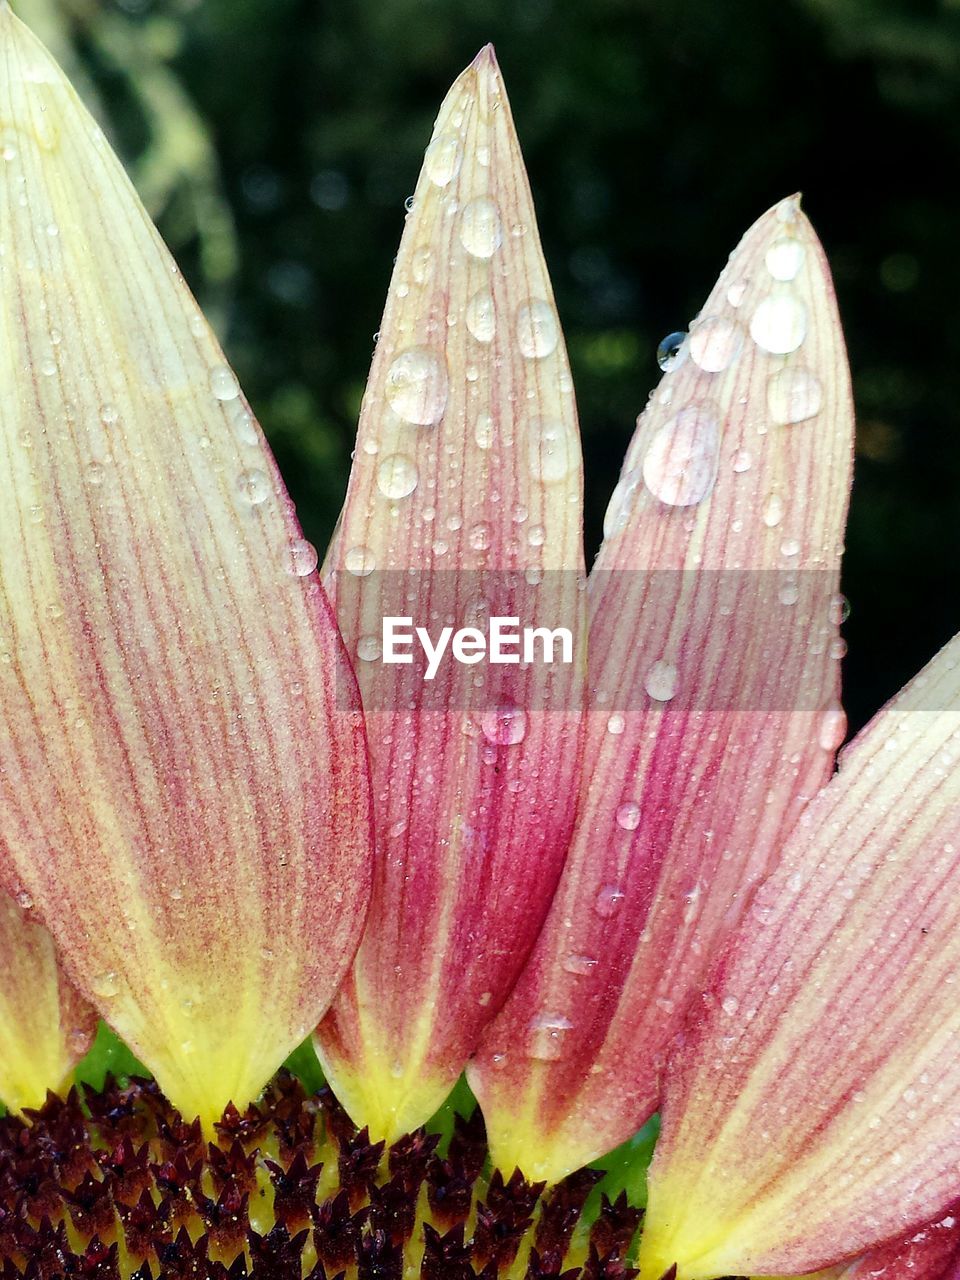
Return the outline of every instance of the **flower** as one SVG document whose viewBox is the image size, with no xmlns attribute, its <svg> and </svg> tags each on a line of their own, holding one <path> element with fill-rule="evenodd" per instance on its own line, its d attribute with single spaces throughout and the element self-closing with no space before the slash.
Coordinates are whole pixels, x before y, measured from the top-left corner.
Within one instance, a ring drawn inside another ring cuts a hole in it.
<svg viewBox="0 0 960 1280">
<path fill-rule="evenodd" d="M 558 1274 L 566 1262 L 592 1277 L 622 1275 L 638 1216 L 622 1199 L 576 1229 L 593 1177 L 575 1173 L 663 1111 L 637 1265 L 645 1278 L 858 1270 L 944 1274 L 957 1252 L 957 1008 L 960 668 L 954 640 L 833 763 L 845 731 L 838 699 L 840 537 L 849 487 L 853 417 L 842 337 L 824 256 L 795 199 L 784 201 L 749 229 L 638 422 L 589 580 L 582 566 L 579 443 L 570 374 L 506 95 L 491 50 L 483 50 L 444 101 L 405 228 L 367 390 L 347 500 L 321 575 L 236 379 L 107 145 L 50 58 L 3 5 L 0 92 L 4 516 L 0 528 L 0 868 L 13 899 L 2 902 L 1 1094 L 18 1113 L 0 1133 L 0 1248 L 7 1274 L 33 1274 L 292 1275 L 349 1265 L 362 1275 Z M 426 622 L 524 616 L 551 630 L 567 621 L 577 660 L 436 667 L 383 663 L 381 622 L 420 609 Z M 134 1048 L 158 1082 L 53 1099 L 88 1044 L 95 1010 Z M 467 1066 L 499 1174 L 485 1179 L 478 1125 L 460 1124 L 442 1160 L 422 1128 Z M 308 1099 L 275 1070 L 312 1028 L 333 1096 Z"/>
</svg>

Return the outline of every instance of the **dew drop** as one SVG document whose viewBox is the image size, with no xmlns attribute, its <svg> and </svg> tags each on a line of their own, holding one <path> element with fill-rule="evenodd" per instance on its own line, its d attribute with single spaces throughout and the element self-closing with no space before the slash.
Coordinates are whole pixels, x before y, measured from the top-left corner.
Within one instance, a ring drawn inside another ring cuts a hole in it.
<svg viewBox="0 0 960 1280">
<path fill-rule="evenodd" d="M 446 186 L 458 175 L 462 165 L 463 151 L 460 140 L 456 135 L 449 133 L 440 135 L 432 140 L 425 153 L 424 168 L 427 175 L 434 184 L 441 187 Z"/>
<path fill-rule="evenodd" d="M 481 718 L 481 726 L 484 736 L 491 744 L 499 746 L 515 745 L 521 742 L 526 734 L 527 718 L 524 710 L 512 704 L 505 703 L 485 712 Z"/>
<path fill-rule="evenodd" d="M 240 498 L 248 504 L 254 506 L 262 504 L 270 496 L 270 483 L 267 476 L 262 470 L 256 469 L 242 471 L 237 481 L 237 487 Z"/>
<path fill-rule="evenodd" d="M 90 983 L 94 993 L 103 998 L 111 998 L 116 996 L 120 989 L 119 976 L 115 971 L 111 970 L 96 974 Z"/>
<path fill-rule="evenodd" d="M 762 520 L 764 525 L 769 528 L 775 528 L 782 522 L 785 510 L 784 500 L 779 493 L 773 492 L 766 498 L 762 512 Z"/>
<path fill-rule="evenodd" d="M 616 821 L 618 826 L 627 831 L 632 831 L 638 829 L 641 814 L 640 807 L 635 801 L 621 803 L 616 811 Z"/>
<path fill-rule="evenodd" d="M 374 553 L 368 546 L 358 545 L 348 549 L 344 557 L 344 567 L 351 574 L 358 577 L 366 577 L 376 568 L 376 558 Z"/>
<path fill-rule="evenodd" d="M 240 390 L 239 384 L 231 369 L 225 365 L 219 365 L 212 369 L 209 376 L 210 389 L 215 398 L 221 401 L 230 401 L 235 399 L 239 396 Z"/>
<path fill-rule="evenodd" d="M 644 687 L 648 695 L 656 701 L 664 702 L 669 701 L 676 695 L 678 684 L 678 671 L 675 665 L 665 660 L 661 659 L 652 664 L 644 678 Z"/>
<path fill-rule="evenodd" d="M 614 713 L 607 719 L 607 732 L 614 736 L 619 736 L 624 732 L 625 726 L 625 719 L 623 715 L 619 713 Z"/>
<path fill-rule="evenodd" d="M 807 370 L 799 367 L 782 370 L 771 377 L 767 385 L 767 403 L 772 420 L 779 425 L 791 425 L 810 419 L 818 414 L 822 406 L 823 390 L 819 379 Z"/>
<path fill-rule="evenodd" d="M 798 540 L 791 538 L 786 538 L 781 542 L 780 553 L 785 557 L 793 557 L 799 554 L 801 548 Z"/>
<path fill-rule="evenodd" d="M 561 1057 L 563 1050 L 563 1039 L 566 1032 L 572 1029 L 573 1023 L 561 1014 L 549 1012 L 541 1012 L 532 1019 L 529 1025 L 530 1038 L 529 1056 L 537 1060 L 546 1061 L 555 1061 Z"/>
<path fill-rule="evenodd" d="M 738 474 L 743 474 L 750 470 L 752 466 L 753 460 L 750 450 L 742 449 L 736 452 L 733 457 L 732 466 L 733 471 Z"/>
<path fill-rule="evenodd" d="M 317 549 L 307 540 L 300 537 L 291 541 L 285 552 L 285 568 L 292 576 L 304 577 L 314 572 L 318 566 L 319 560 Z"/>
<path fill-rule="evenodd" d="M 803 244 L 796 239 L 782 238 L 771 245 L 765 256 L 765 263 L 768 271 L 776 280 L 786 282 L 795 279 L 804 261 L 805 251 Z"/>
<path fill-rule="evenodd" d="M 722 317 L 710 317 L 697 324 L 688 337 L 690 357 L 697 366 L 708 373 L 722 372 L 734 363 L 743 348 L 743 332 L 738 324 Z"/>
<path fill-rule="evenodd" d="M 842 707 L 838 704 L 833 704 L 822 715 L 818 730 L 818 743 L 823 750 L 834 751 L 842 744 L 846 735 L 847 727 L 847 717 Z"/>
<path fill-rule="evenodd" d="M 681 331 L 677 331 L 668 335 L 659 343 L 656 353 L 657 364 L 662 371 L 666 373 L 672 372 L 680 366 L 686 358 L 687 350 L 685 345 L 687 334 Z"/>
<path fill-rule="evenodd" d="M 403 421 L 419 425 L 433 425 L 442 417 L 447 401 L 449 382 L 446 363 L 443 357 L 431 348 L 416 345 L 398 354 L 391 364 L 386 376 L 385 392 L 388 403 Z"/>
<path fill-rule="evenodd" d="M 603 529 L 604 538 L 612 538 L 621 533 L 628 523 L 636 502 L 636 495 L 643 478 L 640 469 L 633 468 L 621 476 L 614 490 L 604 516 Z"/>
<path fill-rule="evenodd" d="M 798 602 L 800 595 L 799 587 L 794 583 L 788 583 L 781 587 L 778 593 L 778 598 L 781 604 L 788 606 L 792 606 Z"/>
<path fill-rule="evenodd" d="M 705 404 L 687 406 L 655 434 L 644 459 L 642 470 L 645 483 L 656 498 L 667 505 L 688 506 L 701 502 L 712 490 L 717 474 L 720 435 L 716 413 Z"/>
<path fill-rule="evenodd" d="M 837 593 L 831 597 L 828 607 L 828 617 L 832 624 L 837 626 L 841 625 L 847 620 L 850 615 L 851 607 L 849 601 L 844 595 Z"/>
<path fill-rule="evenodd" d="M 372 662 L 378 660 L 382 652 L 382 645 L 379 637 L 375 635 L 365 635 L 360 637 L 357 643 L 357 655 L 360 660 L 366 662 Z"/>
<path fill-rule="evenodd" d="M 721 1007 L 725 1015 L 732 1017 L 735 1016 L 739 1009 L 739 1001 L 733 997 L 725 997 L 722 1002 Z"/>
<path fill-rule="evenodd" d="M 477 446 L 482 449 L 488 449 L 492 447 L 495 437 L 495 426 L 493 418 L 487 414 L 482 414 L 477 417 L 474 428 L 474 436 Z"/>
<path fill-rule="evenodd" d="M 545 301 L 534 299 L 520 307 L 517 316 L 517 339 L 522 355 L 527 358 L 544 358 L 556 349 L 559 339 L 559 330 L 554 309 Z"/>
<path fill-rule="evenodd" d="M 753 313 L 750 324 L 751 336 L 760 348 L 772 354 L 788 354 L 798 349 L 804 340 L 807 330 L 807 313 L 804 304 L 797 298 L 786 294 L 768 297 L 761 302 Z"/>
<path fill-rule="evenodd" d="M 101 463 L 95 462 L 91 462 L 87 467 L 85 473 L 85 478 L 88 484 L 93 487 L 100 487 L 104 483 L 105 477 L 105 470 Z"/>
<path fill-rule="evenodd" d="M 471 255 L 480 258 L 490 258 L 502 244 L 503 232 L 500 214 L 497 204 L 489 197 L 478 197 L 467 204 L 462 213 L 460 227 L 460 239 L 463 246 Z"/>
<path fill-rule="evenodd" d="M 24 911 L 28 911 L 32 909 L 34 905 L 34 899 L 27 890 L 22 890 L 16 894 L 16 902 Z"/>
<path fill-rule="evenodd" d="M 732 307 L 737 308 L 742 304 L 747 290 L 747 281 L 737 281 L 729 286 L 727 293 L 727 301 Z"/>
<path fill-rule="evenodd" d="M 413 460 L 402 454 L 392 454 L 381 460 L 377 470 L 377 482 L 379 490 L 389 499 L 400 499 L 408 496 L 416 489 L 419 479 L 418 469 Z"/>
<path fill-rule="evenodd" d="M 528 427 L 528 460 L 531 473 L 535 479 L 548 483 L 556 482 L 565 478 L 575 466 L 575 443 L 562 421 L 537 416 L 530 419 Z"/>
<path fill-rule="evenodd" d="M 596 958 L 580 954 L 568 954 L 562 962 L 563 969 L 567 972 L 575 975 L 586 976 L 593 972 L 598 962 Z"/>
<path fill-rule="evenodd" d="M 535 524 L 530 526 L 527 532 L 527 538 L 528 544 L 532 547 L 539 547 L 545 544 L 546 536 L 546 530 L 544 526 L 540 524 Z"/>
<path fill-rule="evenodd" d="M 108 425 L 114 424 L 118 421 L 119 413 L 116 407 L 111 404 L 103 404 L 100 408 L 100 419 L 103 424 Z"/>
<path fill-rule="evenodd" d="M 611 918 L 619 908 L 624 899 L 625 895 L 620 886 L 612 884 L 605 884 L 600 889 L 595 899 L 594 906 L 596 913 L 603 918 Z"/>
<path fill-rule="evenodd" d="M 487 343 L 492 342 L 496 329 L 495 305 L 492 293 L 482 290 L 472 296 L 465 309 L 465 322 L 470 333 L 478 342 Z"/>
<path fill-rule="evenodd" d="M 481 523 L 477 523 L 469 530 L 469 541 L 471 548 L 477 551 L 483 551 L 488 549 L 490 541 L 490 530 L 488 525 Z"/>
<path fill-rule="evenodd" d="M 411 260 L 411 275 L 416 284 L 423 285 L 429 280 L 433 270 L 433 255 L 431 250 L 427 245 L 414 251 Z"/>
</svg>

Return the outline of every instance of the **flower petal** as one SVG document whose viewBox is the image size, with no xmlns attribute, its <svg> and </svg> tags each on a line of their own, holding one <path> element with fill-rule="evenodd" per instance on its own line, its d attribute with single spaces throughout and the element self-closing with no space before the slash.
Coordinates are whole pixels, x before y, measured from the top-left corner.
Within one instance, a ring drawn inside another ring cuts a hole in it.
<svg viewBox="0 0 960 1280">
<path fill-rule="evenodd" d="M 29 893 L 57 941 L 69 975 L 156 1076 L 173 1103 L 210 1126 L 229 1100 L 244 1106 L 324 1011 L 357 943 L 369 890 L 369 790 L 356 693 L 335 625 L 274 464 L 222 353 L 105 140 L 48 54 L 4 5 L 0 15 L 0 118 L 4 127 L 0 196 L 2 247 L 0 451 L 4 505 L 0 534 L 0 838 L 14 887 Z"/>
<path fill-rule="evenodd" d="M 542 923 L 562 862 L 574 815 L 579 716 L 576 665 L 463 666 L 448 657 L 429 682 L 422 663 L 392 667 L 379 660 L 382 619 L 406 615 L 435 632 L 440 623 L 486 629 L 490 617 L 520 617 L 525 625 L 567 625 L 578 639 L 582 596 L 581 463 L 569 367 L 537 234 L 529 189 L 499 70 L 488 47 L 458 79 L 441 108 L 403 235 L 359 425 L 358 444 L 344 512 L 328 563 L 341 628 L 358 666 L 371 747 L 380 859 L 368 926 L 352 974 L 318 1033 L 318 1050 L 334 1088 L 355 1120 L 380 1137 L 392 1138 L 427 1119 L 452 1087 L 485 1024 L 501 1005 Z"/>
<path fill-rule="evenodd" d="M 654 1276 L 676 1261 L 681 1276 L 807 1271 L 869 1248 L 937 1215 L 956 1196 L 960 1141 L 960 1003 L 955 996 L 960 974 L 960 642 L 959 636 L 880 714 L 843 755 L 839 774 L 807 808 L 774 876 L 760 888 L 688 1041 L 667 1073 L 662 1136 L 652 1166 L 643 1262 L 646 1276 Z"/>
<path fill-rule="evenodd" d="M 29 920 L 23 909 L 0 891 L 0 1100 L 13 1112 L 42 1106 L 48 1090 L 58 1091 L 67 1080 L 74 1066 L 90 1047 L 96 1024 L 95 1014 L 60 975 L 52 939 L 44 928 Z"/>
<path fill-rule="evenodd" d="M 954 1203 L 947 1214 L 886 1244 L 846 1264 L 840 1264 L 823 1275 L 830 1280 L 955 1280 L 960 1259 L 960 1204 Z"/>
<path fill-rule="evenodd" d="M 640 420 L 607 516 L 606 539 L 590 580 L 590 712 L 584 751 L 583 796 L 572 847 L 550 917 L 527 969 L 469 1069 L 483 1108 L 496 1160 L 507 1171 L 517 1163 L 530 1178 L 556 1179 L 629 1138 L 657 1106 L 659 1063 L 717 949 L 735 925 L 751 886 L 767 871 L 806 801 L 829 776 L 839 738 L 837 609 L 838 565 L 850 477 L 853 423 L 848 371 L 831 283 L 820 246 L 795 201 L 787 201 L 758 220 L 736 249 L 676 360 Z"/>
</svg>

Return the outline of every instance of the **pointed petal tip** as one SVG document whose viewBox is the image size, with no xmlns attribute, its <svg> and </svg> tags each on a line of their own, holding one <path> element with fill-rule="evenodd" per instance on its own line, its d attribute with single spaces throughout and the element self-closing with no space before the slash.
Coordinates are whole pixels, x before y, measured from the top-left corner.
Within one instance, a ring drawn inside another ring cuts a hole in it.
<svg viewBox="0 0 960 1280">
<path fill-rule="evenodd" d="M 490 41 L 484 46 L 482 47 L 470 65 L 473 68 L 479 70 L 490 70 L 495 72 L 499 69 L 494 46 Z"/>
</svg>

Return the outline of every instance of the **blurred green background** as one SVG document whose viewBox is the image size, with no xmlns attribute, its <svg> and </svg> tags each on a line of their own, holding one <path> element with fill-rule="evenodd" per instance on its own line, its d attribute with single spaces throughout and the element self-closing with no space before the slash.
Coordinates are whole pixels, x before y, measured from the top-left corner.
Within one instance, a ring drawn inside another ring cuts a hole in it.
<svg viewBox="0 0 960 1280">
<path fill-rule="evenodd" d="M 832 262 L 850 349 L 859 417 L 857 470 L 844 583 L 851 607 L 845 700 L 858 724 L 960 625 L 960 0 L 381 0 L 17 0 L 18 11 L 49 43 L 96 108 L 225 343 L 277 454 L 309 535 L 322 547 L 332 527 L 344 489 L 358 406 L 403 218 L 435 112 L 450 81 L 488 39 L 495 41 L 521 135 L 577 386 L 587 466 L 588 553 L 595 551 L 602 514 L 637 413 L 658 375 L 653 353 L 660 338 L 693 317 L 740 234 L 770 203 L 800 188 Z"/>
</svg>

